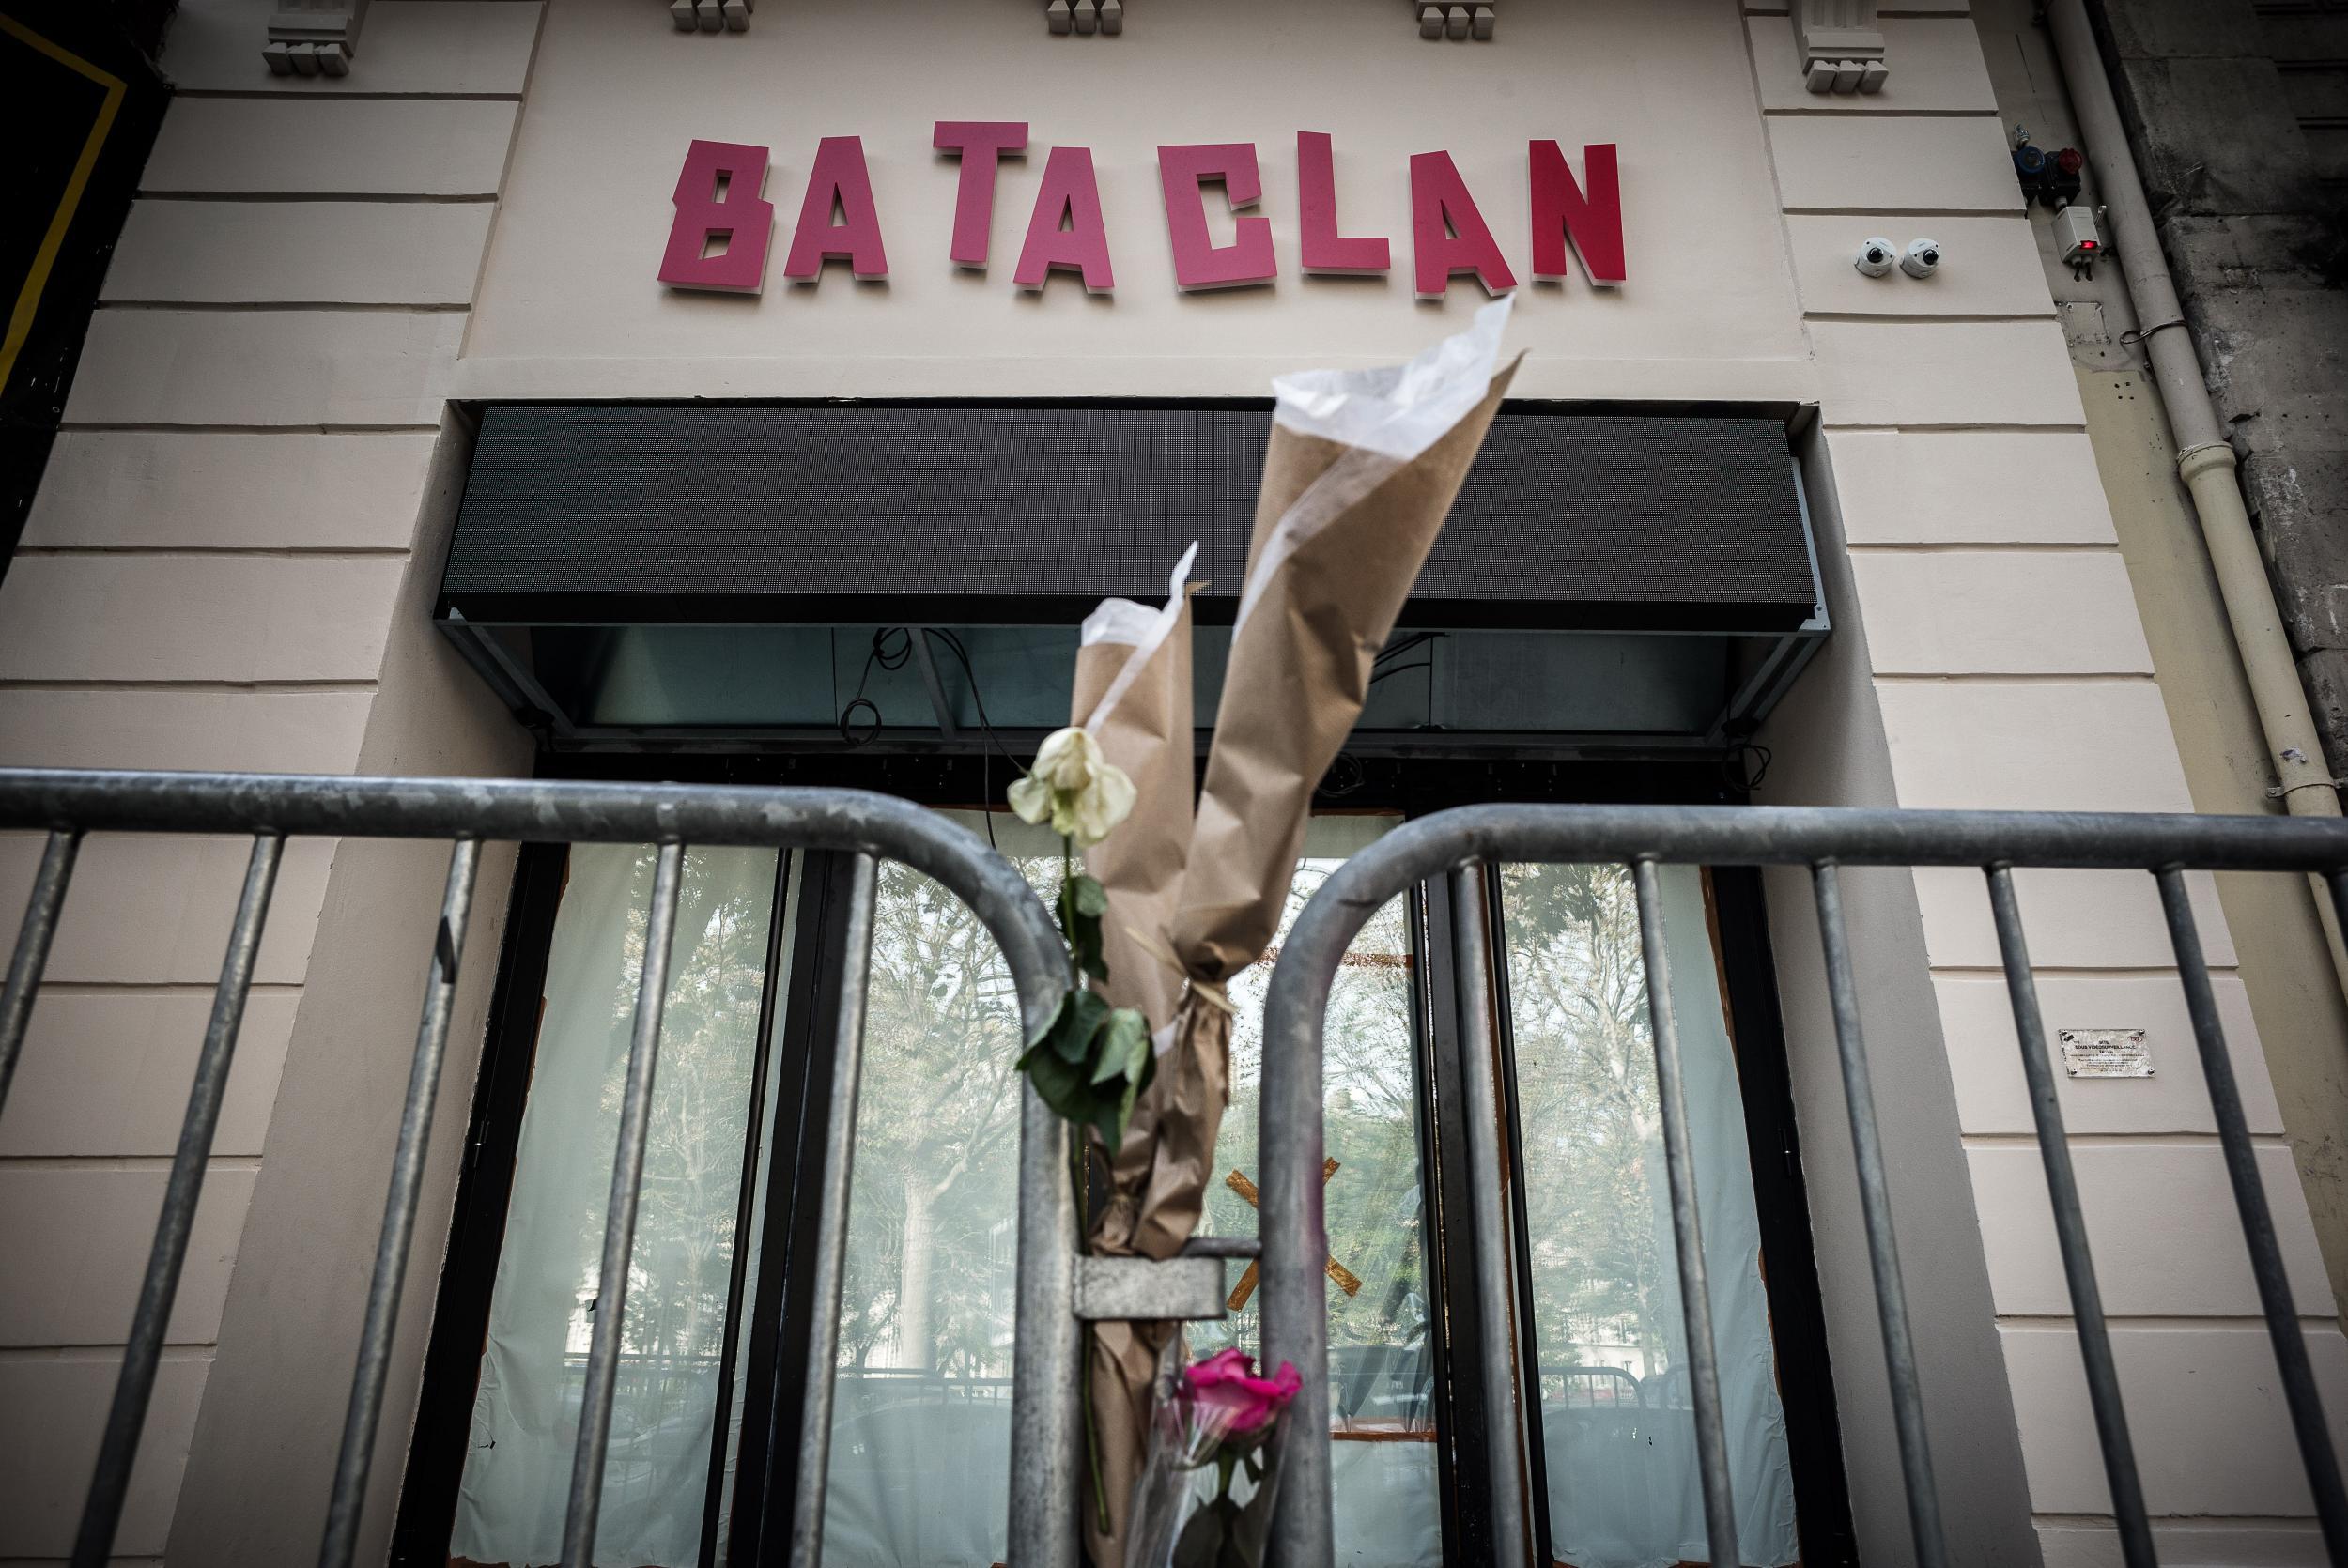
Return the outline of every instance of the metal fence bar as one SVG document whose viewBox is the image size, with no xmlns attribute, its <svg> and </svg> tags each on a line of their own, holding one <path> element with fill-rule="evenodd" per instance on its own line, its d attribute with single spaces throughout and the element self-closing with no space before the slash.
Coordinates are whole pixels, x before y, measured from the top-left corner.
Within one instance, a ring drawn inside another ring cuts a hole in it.
<svg viewBox="0 0 2348 1568">
<path fill-rule="evenodd" d="M 458 962 L 466 934 L 479 860 L 480 841 L 466 838 L 453 845 L 435 937 L 382 1223 L 365 1306 L 353 1380 L 319 1555 L 321 1568 L 348 1568 L 353 1559 L 406 1269 L 410 1251 L 431 1124 L 452 1015 Z"/>
<path fill-rule="evenodd" d="M 564 1568 L 590 1568 L 600 1505 L 625 1312 L 626 1285 L 639 1207 L 660 1032 L 682 879 L 684 845 L 672 840 L 659 846 L 641 964 L 640 985 L 624 1084 L 578 1440 L 570 1483 L 563 1544 Z"/>
<path fill-rule="evenodd" d="M 73 866 L 82 838 L 79 832 L 59 827 L 49 834 L 0 995 L 0 1110 L 4 1110 Z"/>
<path fill-rule="evenodd" d="M 865 994 L 873 939 L 876 868 L 872 856 L 858 854 L 851 859 L 842 977 L 832 1056 L 832 1080 L 822 1184 L 817 1198 L 817 1235 L 812 1262 L 811 1310 L 793 1505 L 790 1560 L 795 1568 L 819 1568 L 822 1555 L 842 1296 L 844 1280 L 855 1140 L 866 1007 Z M 1074 1313 L 1072 1300 L 1060 1303 L 1062 1314 Z"/>
<path fill-rule="evenodd" d="M 747 847 L 870 848 L 957 887 L 945 847 L 963 836 L 945 821 L 920 824 L 921 807 L 868 792 L 836 789 L 609 784 L 575 781 L 271 776 L 0 768 L 0 827 L 243 835 L 262 831 L 305 836 L 624 843 L 676 841 Z M 1501 804 L 1448 809 L 1434 832 L 1460 849 L 1459 860 L 1622 863 L 1640 854 L 1668 865 L 1815 864 L 1981 867 L 1994 863 L 2137 870 L 2173 863 L 2211 870 L 2334 871 L 2348 864 L 2348 831 L 2338 819 L 2148 813 L 1955 811 L 1806 807 L 1606 806 L 1561 807 Z"/>
<path fill-rule="evenodd" d="M 1070 1311 L 1082 1245 L 1068 1158 L 1072 1130 L 1028 1084 L 1022 1084 L 1019 1163 L 1021 1198 L 1017 1237 L 1017 1290 L 1007 1560 L 1023 1568 L 1076 1568 L 1080 1559 L 1080 1499 L 1084 1493 L 1083 1326 Z M 1039 1038 L 1058 1004 L 1056 992 L 1048 1002 L 1026 1011 L 1026 1040 Z"/>
<path fill-rule="evenodd" d="M 1654 860 L 1641 858 L 1633 862 L 1654 1050 L 1672 1220 L 1687 1340 L 1691 1399 L 1710 1561 L 1721 1564 L 1740 1564 L 1707 1267 L 1703 1250 L 1691 1137 L 1688 1123 L 1684 1072 L 1670 990 L 1669 963 L 1661 923 L 1660 880 Z"/>
<path fill-rule="evenodd" d="M 2226 1163 L 2290 1413 L 2328 1552 L 2335 1562 L 2348 1562 L 2348 1496 L 2327 1428 L 2256 1160 L 2182 869 L 2170 864 L 2154 871 L 2177 960 Z"/>
<path fill-rule="evenodd" d="M 2153 1568 L 2156 1556 L 2088 1237 L 2011 870 L 1999 865 L 1986 869 L 1988 889 L 2051 1206 L 2124 1560 L 2128 1568 Z"/>
<path fill-rule="evenodd" d="M 71 1558 L 72 1568 L 101 1568 L 109 1560 L 148 1408 L 165 1331 L 178 1287 L 284 844 L 282 837 L 265 832 L 255 837 L 151 1248 Z"/>
<path fill-rule="evenodd" d="M 1880 1326 L 1912 1534 L 1919 1562 L 1929 1568 L 1943 1568 L 1948 1560 L 1937 1485 L 1923 1413 L 1921 1384 L 1890 1205 L 1886 1166 L 1858 1007 L 1855 976 L 1840 899 L 1838 868 L 1831 859 L 1813 867 L 1813 879 L 1831 1006 L 1853 1143 L 1854 1163 Z"/>
<path fill-rule="evenodd" d="M 1491 1015 L 1491 960 L 1481 870 L 1467 866 L 1450 874 L 1453 958 L 1460 1004 L 1460 1035 L 1470 1167 L 1493 1178 L 1473 1188 L 1470 1210 L 1475 1243 L 1477 1303 L 1484 1352 L 1481 1369 L 1486 1414 L 1491 1548 L 1495 1563 L 1530 1563 L 1531 1558 L 1520 1432 L 1510 1262 L 1512 1234 L 1500 1174 L 1506 1169 Z"/>
</svg>

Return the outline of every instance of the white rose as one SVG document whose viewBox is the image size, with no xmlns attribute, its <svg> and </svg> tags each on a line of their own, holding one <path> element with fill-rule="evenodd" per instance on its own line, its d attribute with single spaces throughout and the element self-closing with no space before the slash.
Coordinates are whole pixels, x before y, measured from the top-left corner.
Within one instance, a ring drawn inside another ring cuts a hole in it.
<svg viewBox="0 0 2348 1568">
<path fill-rule="evenodd" d="M 1086 847 L 1100 841 L 1131 813 L 1137 791 L 1125 772 L 1107 761 L 1095 739 L 1079 726 L 1054 732 L 1040 748 L 1031 771 L 1010 787 L 1007 799 L 1015 814 L 1027 822 L 1041 824 L 1048 821 L 1053 830 Z"/>
</svg>

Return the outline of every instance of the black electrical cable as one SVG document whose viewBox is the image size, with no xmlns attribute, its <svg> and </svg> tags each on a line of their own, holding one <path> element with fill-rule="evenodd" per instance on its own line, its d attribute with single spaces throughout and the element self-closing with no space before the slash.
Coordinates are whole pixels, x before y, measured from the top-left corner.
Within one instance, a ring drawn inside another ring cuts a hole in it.
<svg viewBox="0 0 2348 1568">
<path fill-rule="evenodd" d="M 958 635 L 945 628 L 924 626 L 923 633 L 943 642 L 964 669 L 982 731 L 994 751 L 999 752 L 1013 768 L 1019 767 L 1017 761 L 1000 742 L 986 713 L 979 682 L 971 660 Z M 996 848 L 993 819 L 994 812 L 991 787 L 991 755 L 989 749 L 981 748 L 981 783 L 982 815 L 991 849 Z"/>
<path fill-rule="evenodd" d="M 860 746 L 877 735 L 884 725 L 881 710 L 865 694 L 871 674 L 876 666 L 886 672 L 902 669 L 912 655 L 911 635 L 904 626 L 876 627 L 855 697 L 841 710 L 836 726 L 843 742 L 851 747 Z M 870 714 L 870 727 L 859 735 L 852 730 L 851 717 L 860 707 Z M 893 636 L 900 640 L 892 647 L 889 639 Z"/>
</svg>

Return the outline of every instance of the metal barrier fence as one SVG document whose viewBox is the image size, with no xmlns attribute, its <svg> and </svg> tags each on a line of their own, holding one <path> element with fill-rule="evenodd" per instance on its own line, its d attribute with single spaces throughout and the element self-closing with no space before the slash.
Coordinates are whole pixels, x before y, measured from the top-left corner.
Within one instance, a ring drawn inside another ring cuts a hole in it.
<svg viewBox="0 0 2348 1568">
<path fill-rule="evenodd" d="M 2348 824 L 2325 820 L 1749 808 L 1494 807 L 1456 809 L 1408 823 L 1348 861 L 1320 890 L 1291 930 L 1269 985 L 1261 1105 L 1263 1324 L 1267 1358 L 1327 1366 L 1321 1204 L 1322 1015 L 1344 950 L 1373 913 L 1411 884 L 1442 874 L 1455 878 L 1457 971 L 1473 992 L 1490 966 L 1476 868 L 1511 861 L 1630 864 L 1638 893 L 1676 1255 L 1685 1296 L 1693 1417 L 1711 1560 L 1738 1561 L 1682 1081 L 1657 895 L 1659 864 L 1806 866 L 1811 872 L 1918 1560 L 1947 1563 L 1836 873 L 1841 866 L 1969 866 L 1985 871 L 2124 1560 L 2155 1560 L 2014 891 L 2014 868 L 2135 869 L 2156 881 L 2290 1415 L 2331 1557 L 2348 1562 L 2348 1507 L 2281 1261 L 2184 882 L 2187 869 L 2314 873 L 2348 917 Z M 979 915 L 1005 953 L 1029 1031 L 1048 1020 L 1068 979 L 1059 933 L 1019 873 L 967 832 L 906 801 L 854 791 L 0 770 L 0 829 L 49 833 L 0 1000 L 1 1110 L 85 833 L 249 835 L 254 842 L 72 1561 L 95 1568 L 110 1556 L 283 847 L 294 836 L 441 839 L 453 845 L 319 1560 L 330 1568 L 351 1562 L 423 1179 L 424 1158 L 483 841 L 658 844 L 600 1269 L 600 1298 L 623 1303 L 686 845 L 838 850 L 856 856 L 829 1126 L 833 1149 L 852 1146 L 877 858 L 895 859 L 939 881 Z M 1023 1100 L 1008 1559 L 1019 1568 L 1074 1568 L 1080 1469 L 1079 1317 L 1118 1315 L 1104 1273 L 1087 1307 L 1062 1125 L 1029 1093 Z M 812 1568 L 820 1555 L 850 1168 L 843 1152 L 825 1171 L 790 1559 Z M 621 1311 L 596 1315 L 569 1499 L 563 1560 L 590 1562 L 618 1366 Z M 1282 1568 L 1326 1568 L 1332 1555 L 1328 1445 L 1290 1440 L 1273 1537 Z M 1498 1109 L 1490 1075 L 1471 1072 L 1468 1123 L 1479 1163 L 1497 1168 Z M 1514 1465 L 1493 1466 L 1497 1539 L 1522 1541 L 1527 1503 Z M 1514 1454 L 1512 1366 L 1492 1357 L 1495 1454 Z M 1300 1393 L 1291 1430 L 1326 1434 L 1330 1389 L 1314 1376 Z M 1494 1205 L 1475 1204 L 1481 1268 L 1508 1268 Z M 1469 1007 L 1463 1042 L 1473 1060 L 1491 1058 L 1490 1019 Z M 1481 1282 L 1488 1314 L 1508 1311 L 1496 1273 Z M 1202 1258 L 1256 1250 L 1235 1243 L 1193 1249 Z"/>
<path fill-rule="evenodd" d="M 1452 877 L 1456 972 L 1467 995 L 1482 993 L 1490 962 L 1479 868 L 1506 863 L 1627 863 L 1634 877 L 1643 938 L 1671 1214 L 1684 1310 L 1703 1504 L 1711 1562 L 1739 1563 L 1680 1056 L 1660 915 L 1658 865 L 1807 867 L 1811 873 L 1916 1559 L 1931 1568 L 1950 1563 L 1928 1447 L 1837 872 L 1840 866 L 1970 867 L 1985 873 L 2122 1550 L 2130 1568 L 2154 1564 L 2154 1547 L 2061 1113 L 2011 873 L 2018 867 L 2148 871 L 2156 883 L 2283 1391 L 2330 1560 L 2348 1563 L 2348 1497 L 2320 1405 L 2186 892 L 2187 870 L 2309 872 L 2322 879 L 2348 926 L 2348 823 L 2326 819 L 1736 807 L 1483 806 L 1448 810 L 1407 823 L 1349 859 L 1319 890 L 1290 930 L 1268 987 L 1259 1119 L 1262 1323 L 1266 1361 L 1290 1360 L 1309 1374 L 1290 1415 L 1272 1542 L 1281 1568 L 1329 1568 L 1333 1535 L 1329 1443 L 1327 1385 L 1311 1372 L 1327 1364 L 1322 1207 L 1322 1026 L 1332 983 L 1347 947 L 1380 907 L 1422 880 Z M 1506 1564 L 1530 1560 L 1514 1415 L 1516 1368 L 1507 1355 L 1486 1357 L 1493 1528 Z M 1510 1344 L 1507 1236 L 1496 1203 L 1473 1204 L 1486 1345 Z M 1496 1091 L 1490 1072 L 1467 1073 L 1470 1158 L 1479 1169 L 1501 1169 Z M 1461 1047 L 1478 1067 L 1493 1058 L 1490 1017 L 1473 1006 L 1462 1010 Z"/>
<path fill-rule="evenodd" d="M 109 1559 L 147 1408 L 283 847 L 291 836 L 445 839 L 453 845 L 439 923 L 427 962 L 421 1019 L 319 1557 L 325 1568 L 350 1564 L 376 1439 L 400 1291 L 415 1227 L 425 1155 L 483 841 L 658 844 L 600 1267 L 599 1299 L 621 1306 L 595 1315 L 564 1537 L 564 1562 L 591 1562 L 620 1354 L 620 1334 L 686 845 L 841 851 L 853 853 L 845 985 L 835 1040 L 829 1160 L 820 1193 L 814 1299 L 790 1560 L 812 1568 L 820 1557 L 866 977 L 878 858 L 894 859 L 940 882 L 981 918 L 1005 954 L 1030 1036 L 1050 1019 L 1069 980 L 1065 948 L 1050 916 L 1016 870 L 966 830 L 905 801 L 857 791 L 429 779 L 385 779 L 0 769 L 0 829 L 49 832 L 0 1000 L 0 1107 L 2 1111 L 85 833 L 249 834 L 254 844 L 71 1562 L 100 1568 Z M 1064 1124 L 1027 1092 L 1021 1120 L 1018 1302 L 1012 1404 L 1011 1560 L 1027 1568 L 1074 1568 L 1080 1425 L 1077 1323 L 1072 1313 L 1078 1236 L 1068 1181 Z"/>
</svg>

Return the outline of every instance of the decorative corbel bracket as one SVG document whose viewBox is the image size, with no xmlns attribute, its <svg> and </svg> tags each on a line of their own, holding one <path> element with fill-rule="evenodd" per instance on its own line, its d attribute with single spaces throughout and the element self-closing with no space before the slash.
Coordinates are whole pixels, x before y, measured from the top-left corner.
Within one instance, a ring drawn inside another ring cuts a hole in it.
<svg viewBox="0 0 2348 1568">
<path fill-rule="evenodd" d="M 1885 42 L 1878 24 L 1877 0 L 1792 0 L 1791 14 L 1807 88 L 1811 93 L 1872 94 L 1879 91 L 1888 76 Z"/>
<path fill-rule="evenodd" d="M 1494 0 L 1474 0 L 1470 3 L 1429 4 L 1425 0 L 1411 0 L 1416 12 L 1420 36 L 1429 40 L 1443 38 L 1488 41 L 1495 35 Z"/>
<path fill-rule="evenodd" d="M 269 23 L 263 56 L 272 75 L 347 76 L 369 0 L 281 0 Z"/>
<path fill-rule="evenodd" d="M 749 26 L 754 0 L 672 0 L 669 8 L 675 29 L 681 32 L 744 32 Z"/>
<path fill-rule="evenodd" d="M 1124 11 L 1122 0 L 1047 0 L 1044 8 L 1047 29 L 1052 35 L 1121 35 Z"/>
</svg>

